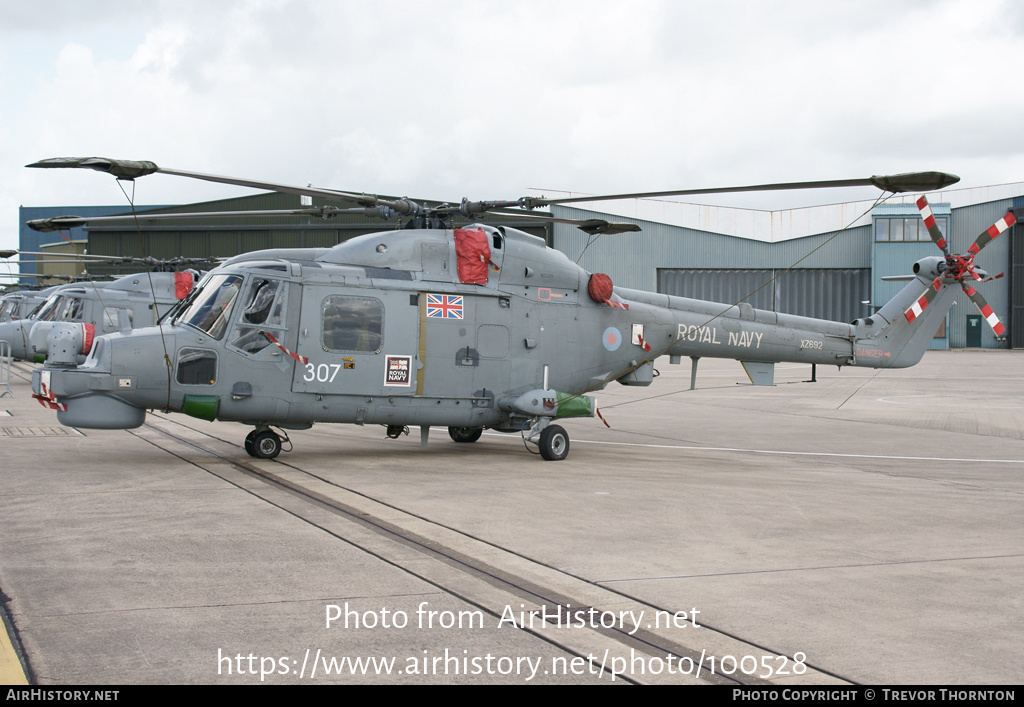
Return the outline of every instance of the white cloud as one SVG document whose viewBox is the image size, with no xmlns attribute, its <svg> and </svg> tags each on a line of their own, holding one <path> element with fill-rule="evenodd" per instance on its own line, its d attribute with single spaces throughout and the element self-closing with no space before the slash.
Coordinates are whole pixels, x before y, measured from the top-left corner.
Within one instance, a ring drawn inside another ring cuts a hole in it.
<svg viewBox="0 0 1024 707">
<path fill-rule="evenodd" d="M 1024 14 L 1012 3 L 990 1 L 789 3 L 582 2 L 573 0 L 538 2 L 201 2 L 164 0 L 156 3 L 67 3 L 55 17 L 37 17 L 20 6 L 0 9 L 0 248 L 16 244 L 16 205 L 115 203 L 123 198 L 109 178 L 92 173 L 24 170 L 21 165 L 48 156 L 97 154 L 154 161 L 165 166 L 284 182 L 442 199 L 515 198 L 531 187 L 607 192 L 843 177 L 916 169 L 958 171 L 970 185 L 1022 180 L 1016 72 Z M 201 201 L 244 192 L 170 177 L 152 177 L 137 184 L 142 203 Z M 780 205 L 783 196 L 731 200 L 756 206 Z"/>
</svg>

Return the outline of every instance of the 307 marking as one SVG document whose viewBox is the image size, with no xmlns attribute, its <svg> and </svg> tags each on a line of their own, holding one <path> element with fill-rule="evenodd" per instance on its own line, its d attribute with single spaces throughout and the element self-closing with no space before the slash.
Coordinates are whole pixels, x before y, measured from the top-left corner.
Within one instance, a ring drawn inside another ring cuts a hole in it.
<svg viewBox="0 0 1024 707">
<path fill-rule="evenodd" d="M 303 381 L 310 382 L 317 381 L 322 383 L 333 382 L 338 373 L 341 368 L 341 364 L 319 364 L 309 363 L 305 365 L 306 372 L 303 377 Z"/>
</svg>

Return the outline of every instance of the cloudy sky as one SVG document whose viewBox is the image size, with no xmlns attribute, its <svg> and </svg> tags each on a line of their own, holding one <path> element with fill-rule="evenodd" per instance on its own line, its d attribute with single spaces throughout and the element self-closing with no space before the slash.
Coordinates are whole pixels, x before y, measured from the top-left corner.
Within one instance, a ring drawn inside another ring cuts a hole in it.
<svg viewBox="0 0 1024 707">
<path fill-rule="evenodd" d="M 448 200 L 517 198 L 532 188 L 600 193 L 855 177 L 932 168 L 957 173 L 968 186 L 1024 181 L 1024 93 L 1019 90 L 1024 49 L 1024 5 L 1010 0 L 886 0 L 765 2 L 658 0 L 515 0 L 360 0 L 0 0 L 0 248 L 17 247 L 18 206 L 121 204 L 125 199 L 112 177 L 89 171 L 24 169 L 29 162 L 52 156 L 101 156 L 151 160 L 166 167 L 287 183 Z M 253 192 L 157 174 L 136 183 L 137 203 L 154 204 L 209 200 Z M 758 208 L 793 206 L 791 195 L 719 198 L 714 201 Z M 833 201 L 872 197 L 871 190 L 827 199 Z M 799 204 L 824 198 L 802 195 Z"/>
</svg>

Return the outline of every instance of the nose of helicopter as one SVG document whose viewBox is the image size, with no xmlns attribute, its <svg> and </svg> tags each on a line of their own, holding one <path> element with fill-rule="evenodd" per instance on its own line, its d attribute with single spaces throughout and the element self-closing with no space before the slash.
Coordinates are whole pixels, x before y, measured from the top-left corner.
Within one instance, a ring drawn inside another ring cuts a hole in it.
<svg viewBox="0 0 1024 707">
<path fill-rule="evenodd" d="M 28 350 L 27 348 L 29 332 L 35 320 L 18 320 L 0 324 L 0 340 L 10 343 L 12 359 L 20 360 L 24 360 L 28 358 Z"/>
<path fill-rule="evenodd" d="M 72 371 L 53 370 L 46 368 L 39 368 L 32 372 L 33 396 L 43 405 L 56 411 L 59 423 L 66 426 L 89 429 L 132 429 L 141 426 L 145 422 L 146 410 L 135 406 L 108 392 L 75 390 L 84 382 L 81 376 L 71 377 Z"/>
<path fill-rule="evenodd" d="M 94 331 L 91 325 L 80 323 L 61 323 L 51 329 L 47 337 L 48 352 L 46 364 L 32 372 L 33 396 L 43 405 L 56 411 L 58 420 L 62 425 L 90 429 L 129 429 L 141 426 L 145 421 L 146 407 L 131 403 L 129 395 L 135 386 L 123 384 L 127 379 L 113 375 L 111 368 L 111 343 L 104 337 L 93 340 Z M 83 364 L 78 363 L 81 357 L 91 353 Z"/>
</svg>

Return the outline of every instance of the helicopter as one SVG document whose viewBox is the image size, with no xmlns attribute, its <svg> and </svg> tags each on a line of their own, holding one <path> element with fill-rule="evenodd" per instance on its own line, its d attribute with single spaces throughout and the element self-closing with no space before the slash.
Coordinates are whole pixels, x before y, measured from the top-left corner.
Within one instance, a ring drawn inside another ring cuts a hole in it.
<svg viewBox="0 0 1024 707">
<path fill-rule="evenodd" d="M 10 355 L 15 360 L 26 360 L 30 359 L 29 335 L 34 324 L 42 318 L 46 321 L 68 315 L 74 316 L 81 311 L 80 306 L 69 305 L 69 301 L 63 294 L 63 290 L 70 287 L 66 284 L 52 286 L 35 294 L 44 296 L 23 299 L 19 305 L 19 316 L 7 318 L 0 322 L 0 341 L 6 341 L 10 346 Z M 81 285 L 77 287 L 72 285 L 71 290 L 85 289 Z M 95 283 L 95 287 L 103 287 L 106 283 Z M 9 308 L 14 309 L 15 305 L 13 301 Z"/>
<path fill-rule="evenodd" d="M 237 421 L 252 428 L 242 446 L 253 458 L 274 459 L 290 441 L 285 430 L 305 430 L 318 423 L 381 424 L 392 439 L 418 425 L 424 446 L 431 427 L 445 427 L 455 443 L 475 443 L 485 429 L 520 434 L 549 462 L 566 459 L 570 437 L 557 420 L 600 415 L 593 393 L 613 382 L 644 387 L 654 382 L 654 359 L 667 354 L 673 362 L 704 357 L 736 358 L 755 385 L 772 385 L 777 361 L 896 369 L 917 364 L 953 301 L 953 283 L 959 283 L 983 312 L 988 306 L 970 283 L 988 279 L 972 262 L 979 249 L 1013 223 L 1011 213 L 980 238 L 965 257 L 950 253 L 932 219 L 928 231 L 944 253 L 917 261 L 911 282 L 876 313 L 848 324 L 755 309 L 747 302 L 731 305 L 616 287 L 607 275 L 587 272 L 540 238 L 512 228 L 477 223 L 453 229 L 451 217 L 511 213 L 574 224 L 588 233 L 620 233 L 639 230 L 635 224 L 550 218 L 533 210 L 556 203 L 719 192 L 872 185 L 891 193 L 938 190 L 960 180 L 955 175 L 928 172 L 857 179 L 555 199 L 527 198 L 426 207 L 412 201 L 165 169 L 151 162 L 89 158 L 55 158 L 27 166 L 89 168 L 126 180 L 159 173 L 354 203 L 351 209 L 326 207 L 245 214 L 355 213 L 405 219 L 404 228 L 355 237 L 330 248 L 271 249 L 238 255 L 215 268 L 157 326 L 116 332 L 87 341 L 78 327 L 55 325 L 45 365 L 33 372 L 33 396 L 56 411 L 62 425 L 123 430 L 143 425 L 147 410 L 181 412 L 200 419 Z M 117 218 L 84 219 L 68 216 L 28 224 L 35 228 L 55 228 Z"/>
<path fill-rule="evenodd" d="M 21 289 L 6 293 L 0 296 L 0 324 L 16 321 L 20 319 L 29 317 L 34 310 L 48 298 L 57 287 L 51 286 L 42 290 L 31 290 Z M 4 339 L 0 335 L 0 340 Z"/>
<path fill-rule="evenodd" d="M 156 323 L 161 315 L 186 296 L 198 279 L 199 272 L 190 269 L 179 272 L 134 273 L 108 282 L 79 282 L 55 286 L 34 295 L 46 294 L 36 309 L 18 319 L 0 322 L 0 339 L 9 342 L 12 359 L 44 362 L 48 348 L 47 337 L 58 322 L 77 323 L 88 338 L 138 326 L 148 326 Z M 29 301 L 40 301 L 35 297 Z"/>
</svg>

